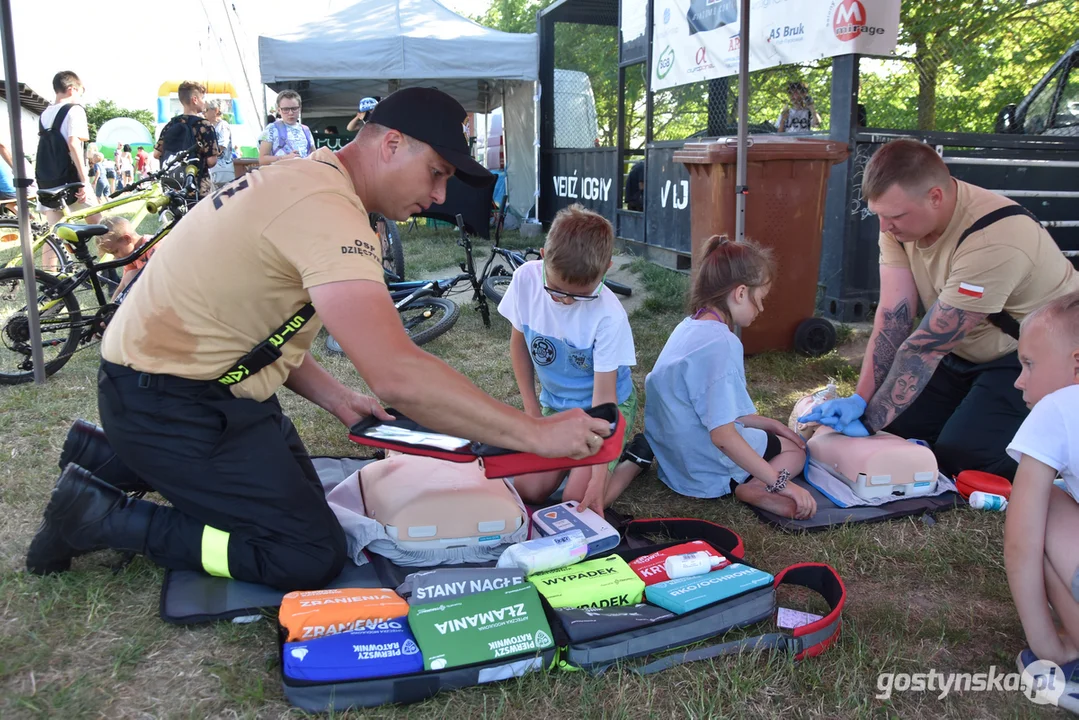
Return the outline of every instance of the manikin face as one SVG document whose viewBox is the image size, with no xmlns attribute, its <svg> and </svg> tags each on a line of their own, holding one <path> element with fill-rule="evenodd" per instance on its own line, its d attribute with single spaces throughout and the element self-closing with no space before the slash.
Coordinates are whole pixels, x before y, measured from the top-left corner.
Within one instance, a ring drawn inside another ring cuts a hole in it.
<svg viewBox="0 0 1079 720">
<path fill-rule="evenodd" d="M 1018 354 L 1022 369 L 1014 387 L 1022 391 L 1024 401 L 1030 409 L 1045 396 L 1064 387 L 1079 383 L 1079 346 L 1065 333 L 1055 332 L 1051 322 L 1041 317 L 1023 327 L 1019 341 Z"/>
<path fill-rule="evenodd" d="M 939 187 L 935 186 L 924 192 L 911 192 L 895 184 L 877 198 L 868 201 L 867 205 L 869 210 L 879 217 L 881 231 L 890 233 L 901 243 L 917 242 L 934 232 L 940 224 L 940 216 L 944 198 L 944 191 Z"/>
</svg>

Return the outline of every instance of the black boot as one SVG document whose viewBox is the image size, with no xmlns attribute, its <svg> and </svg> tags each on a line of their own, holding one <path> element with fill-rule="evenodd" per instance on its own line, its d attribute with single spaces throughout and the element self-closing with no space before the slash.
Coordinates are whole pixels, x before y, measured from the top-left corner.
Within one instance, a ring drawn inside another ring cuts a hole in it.
<svg viewBox="0 0 1079 720">
<path fill-rule="evenodd" d="M 152 491 L 151 487 L 120 460 L 109 443 L 102 428 L 85 420 L 78 419 L 73 424 L 69 431 L 61 452 L 59 463 L 60 468 L 64 469 L 68 464 L 73 463 L 87 470 L 99 479 L 125 492 L 142 494 Z"/>
<path fill-rule="evenodd" d="M 45 511 L 42 523 L 27 552 L 27 570 L 38 575 L 67 571 L 73 557 L 108 548 L 137 553 L 144 553 L 149 524 L 158 506 L 150 502 L 131 499 L 118 489 L 98 479 L 77 464 L 68 464 L 57 481 Z"/>
</svg>

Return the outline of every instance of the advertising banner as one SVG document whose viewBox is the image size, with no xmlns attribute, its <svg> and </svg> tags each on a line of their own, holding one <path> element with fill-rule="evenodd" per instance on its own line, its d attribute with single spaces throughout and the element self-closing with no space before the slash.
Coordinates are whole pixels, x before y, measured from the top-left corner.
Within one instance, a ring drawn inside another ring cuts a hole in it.
<svg viewBox="0 0 1079 720">
<path fill-rule="evenodd" d="M 897 43 L 900 0 L 752 0 L 750 14 L 749 71 L 853 53 L 875 55 L 893 54 Z M 740 0 L 654 0 L 652 89 L 657 90 L 737 74 L 741 40 Z"/>
</svg>

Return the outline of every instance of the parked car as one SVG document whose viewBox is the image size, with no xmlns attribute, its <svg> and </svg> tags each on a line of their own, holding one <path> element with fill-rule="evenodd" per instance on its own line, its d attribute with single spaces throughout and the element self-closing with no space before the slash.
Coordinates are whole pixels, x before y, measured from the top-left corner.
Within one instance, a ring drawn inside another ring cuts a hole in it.
<svg viewBox="0 0 1079 720">
<path fill-rule="evenodd" d="M 1010 104 L 1001 110 L 996 120 L 996 132 L 1039 135 L 1068 136 L 1079 136 L 1079 42 L 1076 42 L 1036 85 L 1018 105 Z"/>
</svg>

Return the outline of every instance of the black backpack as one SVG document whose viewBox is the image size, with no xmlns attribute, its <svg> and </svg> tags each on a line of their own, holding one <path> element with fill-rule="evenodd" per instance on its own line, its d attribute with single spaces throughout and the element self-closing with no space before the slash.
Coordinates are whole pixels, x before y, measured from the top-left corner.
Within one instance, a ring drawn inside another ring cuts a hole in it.
<svg viewBox="0 0 1079 720">
<path fill-rule="evenodd" d="M 37 183 L 40 188 L 46 189 L 80 181 L 80 175 L 71 157 L 68 140 L 61 131 L 63 123 L 72 107 L 72 104 L 65 104 L 58 111 L 50 127 L 46 130 L 43 120 L 39 119 L 39 138 L 35 166 L 35 174 Z"/>
<path fill-rule="evenodd" d="M 202 122 L 201 118 L 183 115 L 176 118 L 162 135 L 162 161 L 167 161 L 171 156 L 188 149 L 196 144 L 195 129 L 193 123 Z"/>
</svg>

